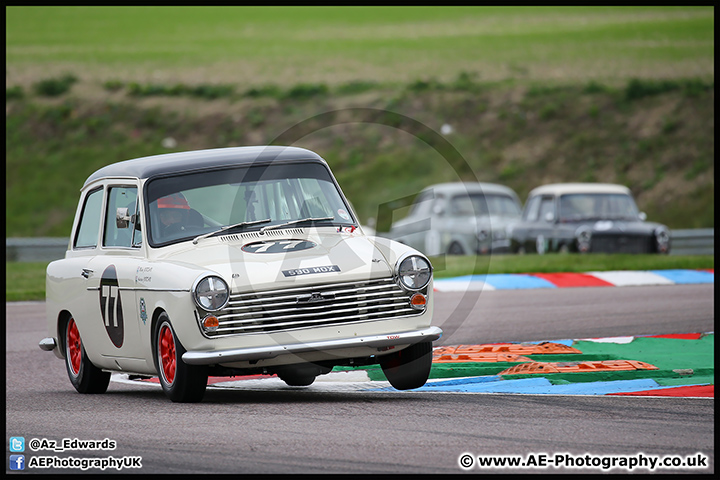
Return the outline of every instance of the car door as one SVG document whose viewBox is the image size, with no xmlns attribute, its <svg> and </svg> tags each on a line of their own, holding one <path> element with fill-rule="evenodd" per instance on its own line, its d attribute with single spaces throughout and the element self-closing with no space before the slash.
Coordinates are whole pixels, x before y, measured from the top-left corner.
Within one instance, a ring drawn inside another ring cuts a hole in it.
<svg viewBox="0 0 720 480">
<path fill-rule="evenodd" d="M 102 354 L 104 358 L 122 369 L 133 371 L 133 367 L 145 365 L 145 361 L 140 359 L 143 353 L 140 342 L 139 309 L 136 299 L 135 281 L 142 258 L 142 245 L 138 240 L 140 232 L 135 227 L 137 217 L 137 185 L 109 184 L 106 188 L 106 197 L 101 234 L 101 246 L 96 255 L 91 258 L 87 266 L 89 273 L 87 280 L 87 304 L 92 307 L 95 335 L 102 346 Z"/>
<path fill-rule="evenodd" d="M 94 274 L 91 265 L 100 248 L 100 237 L 104 199 L 104 185 L 96 185 L 82 193 L 77 220 L 75 223 L 69 250 L 66 254 L 66 258 L 52 263 L 48 266 L 46 287 L 48 300 L 48 307 L 59 312 L 68 312 L 77 325 L 83 345 L 91 361 L 98 367 L 111 367 L 102 356 L 103 346 L 100 335 L 99 325 L 95 318 L 97 303 L 92 300 L 92 294 L 88 287 Z"/>
<path fill-rule="evenodd" d="M 444 238 L 449 228 L 449 218 L 447 214 L 447 199 L 445 195 L 440 193 L 436 193 L 431 204 L 430 212 L 428 213 L 429 221 L 422 233 L 424 234 L 422 243 L 418 249 L 427 255 L 434 256 L 442 254 L 446 250 L 447 242 Z"/>
<path fill-rule="evenodd" d="M 539 202 L 537 216 L 531 227 L 528 238 L 528 242 L 526 247 L 528 251 L 535 251 L 540 254 L 544 254 L 548 251 L 554 237 L 555 222 L 557 214 L 556 211 L 556 203 L 554 195 L 541 195 Z"/>
<path fill-rule="evenodd" d="M 513 251 L 520 252 L 529 252 L 534 251 L 534 239 L 530 236 L 537 218 L 540 200 L 540 196 L 530 196 L 527 200 L 522 213 L 521 219 L 513 224 L 509 230 Z"/>
<path fill-rule="evenodd" d="M 427 190 L 420 193 L 415 200 L 406 218 L 396 223 L 393 227 L 393 237 L 394 239 L 421 251 L 425 250 L 425 241 L 426 233 L 430 230 L 431 224 L 430 215 L 434 197 L 432 190 Z"/>
</svg>

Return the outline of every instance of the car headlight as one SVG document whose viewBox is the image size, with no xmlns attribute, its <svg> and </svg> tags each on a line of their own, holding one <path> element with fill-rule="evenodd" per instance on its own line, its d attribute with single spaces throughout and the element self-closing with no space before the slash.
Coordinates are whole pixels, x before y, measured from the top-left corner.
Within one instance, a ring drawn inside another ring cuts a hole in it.
<svg viewBox="0 0 720 480">
<path fill-rule="evenodd" d="M 584 253 L 588 252 L 590 250 L 591 244 L 592 233 L 590 229 L 586 227 L 582 226 L 577 229 L 575 233 L 577 244 L 577 248 L 579 252 Z"/>
<path fill-rule="evenodd" d="M 396 273 L 397 279 L 400 285 L 407 290 L 420 290 L 427 286 L 432 276 L 432 266 L 428 260 L 418 255 L 410 255 L 400 260 L 396 266 Z"/>
<path fill-rule="evenodd" d="M 657 244 L 657 251 L 660 253 L 665 253 L 669 250 L 670 238 L 670 234 L 666 227 L 660 227 L 655 230 L 655 236 Z"/>
<path fill-rule="evenodd" d="M 229 299 L 229 289 L 227 284 L 222 278 L 215 276 L 207 276 L 198 281 L 193 288 L 193 297 L 197 305 L 201 308 L 207 311 L 216 311 L 222 309 L 227 303 Z"/>
</svg>

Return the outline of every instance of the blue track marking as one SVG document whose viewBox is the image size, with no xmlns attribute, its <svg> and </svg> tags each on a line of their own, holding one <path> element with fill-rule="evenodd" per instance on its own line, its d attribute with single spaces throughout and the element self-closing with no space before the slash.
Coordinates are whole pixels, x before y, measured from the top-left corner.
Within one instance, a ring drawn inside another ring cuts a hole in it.
<svg viewBox="0 0 720 480">
<path fill-rule="evenodd" d="M 678 269 L 668 269 L 670 270 L 586 272 L 582 274 L 594 277 L 619 287 L 624 286 L 650 285 L 697 284 L 714 284 L 714 272 L 700 270 Z M 561 288 L 546 279 L 529 274 L 488 274 L 486 275 L 466 275 L 457 277 L 436 279 L 435 286 L 437 291 L 452 291 L 481 290 L 483 285 L 489 290 L 535 289 L 542 288 Z"/>
<path fill-rule="evenodd" d="M 489 376 L 485 377 L 471 377 L 446 381 L 432 381 L 420 388 L 412 390 L 412 392 L 441 392 L 464 393 L 503 393 L 526 394 L 575 395 L 605 395 L 613 393 L 626 393 L 669 388 L 666 386 L 662 386 L 652 379 L 620 380 L 615 381 L 578 383 L 554 385 L 545 377 L 504 380 L 497 376 Z M 391 387 L 382 387 L 372 391 L 397 391 Z"/>
<path fill-rule="evenodd" d="M 651 272 L 664 277 L 672 281 L 676 284 L 693 284 L 714 283 L 714 273 L 706 271 L 677 269 L 673 270 L 651 270 Z"/>
<path fill-rule="evenodd" d="M 463 279 L 469 279 L 473 281 L 483 281 L 497 289 L 520 289 L 543 288 L 558 288 L 554 284 L 542 278 L 524 274 L 490 274 L 486 275 L 473 275 L 460 278 Z"/>
</svg>

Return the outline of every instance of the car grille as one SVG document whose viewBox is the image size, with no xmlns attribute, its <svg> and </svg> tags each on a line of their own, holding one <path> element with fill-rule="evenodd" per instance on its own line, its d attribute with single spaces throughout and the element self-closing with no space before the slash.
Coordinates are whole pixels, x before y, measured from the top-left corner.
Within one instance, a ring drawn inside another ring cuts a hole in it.
<svg viewBox="0 0 720 480">
<path fill-rule="evenodd" d="M 219 325 L 216 331 L 205 333 L 210 337 L 227 335 L 285 331 L 300 328 L 334 325 L 355 322 L 419 315 L 422 311 L 416 310 L 410 306 L 408 294 L 391 278 L 361 282 L 330 284 L 231 295 L 227 306 L 217 315 Z"/>
<path fill-rule="evenodd" d="M 648 237 L 644 236 L 618 235 L 603 235 L 593 234 L 591 242 L 591 251 L 597 253 L 649 253 L 650 242 Z"/>
</svg>

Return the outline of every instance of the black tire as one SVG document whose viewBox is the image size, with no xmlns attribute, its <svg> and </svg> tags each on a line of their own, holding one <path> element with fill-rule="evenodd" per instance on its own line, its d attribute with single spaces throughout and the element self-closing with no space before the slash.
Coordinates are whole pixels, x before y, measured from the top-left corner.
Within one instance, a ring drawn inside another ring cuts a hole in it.
<svg viewBox="0 0 720 480">
<path fill-rule="evenodd" d="M 311 375 L 297 375 L 287 374 L 285 375 L 277 375 L 289 386 L 308 386 L 312 384 L 315 380 L 317 376 Z"/>
<path fill-rule="evenodd" d="M 329 373 L 332 369 L 331 367 L 323 366 L 311 363 L 305 363 L 301 364 L 296 364 L 279 367 L 275 369 L 275 374 L 289 386 L 308 386 L 312 384 L 319 375 Z"/>
<path fill-rule="evenodd" d="M 70 380 L 75 389 L 80 393 L 87 394 L 97 394 L 106 392 L 109 384 L 111 374 L 108 372 L 104 372 L 93 364 L 88 358 L 80 337 L 74 318 L 71 317 L 62 323 L 62 346 L 64 350 L 66 368 Z"/>
<path fill-rule="evenodd" d="M 432 363 L 432 346 L 431 342 L 421 342 L 410 346 L 396 353 L 390 355 L 382 359 L 380 364 L 385 375 L 388 380 L 393 387 L 399 390 L 405 390 L 418 388 L 423 386 L 426 382 L 429 376 Z"/>
<path fill-rule="evenodd" d="M 450 246 L 448 250 L 448 254 L 451 255 L 464 255 L 465 253 L 464 249 L 463 249 L 462 245 L 457 242 L 453 242 Z"/>
<path fill-rule="evenodd" d="M 155 328 L 153 337 L 154 357 L 160 383 L 167 397 L 174 402 L 185 403 L 194 403 L 202 401 L 206 388 L 208 377 L 208 366 L 188 365 L 182 361 L 182 356 L 186 351 L 175 334 L 169 319 L 166 313 L 162 313 L 159 317 Z"/>
</svg>

